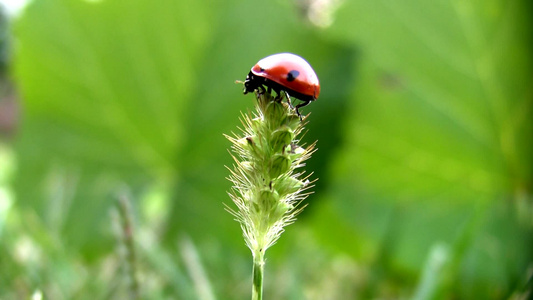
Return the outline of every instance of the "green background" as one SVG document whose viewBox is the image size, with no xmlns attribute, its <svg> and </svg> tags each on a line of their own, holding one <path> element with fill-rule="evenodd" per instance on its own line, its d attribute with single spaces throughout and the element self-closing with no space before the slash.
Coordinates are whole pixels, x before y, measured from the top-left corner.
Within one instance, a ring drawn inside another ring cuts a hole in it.
<svg viewBox="0 0 533 300">
<path fill-rule="evenodd" d="M 10 60 L 2 59 L 2 79 L 13 81 L 20 106 L 16 128 L 3 133 L 0 148 L 0 299 L 25 299 L 41 293 L 44 299 L 131 299 L 127 257 L 120 230 L 119 195 L 126 195 L 131 204 L 140 298 L 152 299 L 249 299 L 251 287 L 251 258 L 238 225 L 224 209 L 223 203 L 230 204 L 227 164 L 231 166 L 230 143 L 222 136 L 238 129 L 240 112 L 253 109 L 254 96 L 242 94 L 242 86 L 237 84 L 259 59 L 277 52 L 294 52 L 310 62 L 322 82 L 320 99 L 301 110 L 310 115 L 304 142 L 318 141 L 318 149 L 305 168 L 318 179 L 307 208 L 267 254 L 264 299 L 525 299 L 530 296 L 533 261 L 533 122 L 533 79 L 531 5 L 528 1 L 392 0 L 213 1 L 209 0 L 121 1 L 35 0 L 18 16 L 2 24 L 2 52 L 9 47 Z"/>
</svg>

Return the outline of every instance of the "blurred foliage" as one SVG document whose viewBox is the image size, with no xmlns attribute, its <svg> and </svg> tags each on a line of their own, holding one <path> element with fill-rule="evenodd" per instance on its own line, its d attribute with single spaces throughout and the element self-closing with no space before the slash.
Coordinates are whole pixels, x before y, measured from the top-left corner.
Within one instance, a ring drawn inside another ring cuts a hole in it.
<svg viewBox="0 0 533 300">
<path fill-rule="evenodd" d="M 321 98 L 302 110 L 310 115 L 306 142 L 318 141 L 318 150 L 306 167 L 320 179 L 300 220 L 289 228 L 267 256 L 265 298 L 270 299 L 525 299 L 530 296 L 533 261 L 533 169 L 532 152 L 533 79 L 531 5 L 528 1 L 380 0 L 223 1 L 35 0 L 13 22 L 12 77 L 17 86 L 22 111 L 14 141 L 4 138 L 0 145 L 0 299 L 24 299 L 41 295 L 46 299 L 117 299 L 133 297 L 128 252 L 117 197 L 126 193 L 131 202 L 140 295 L 152 299 L 249 299 L 251 260 L 238 227 L 221 203 L 229 203 L 226 165 L 232 164 L 223 135 L 238 127 L 239 112 L 250 110 L 254 100 L 233 82 L 244 79 L 251 66 L 262 57 L 277 52 L 294 52 L 308 59 L 321 80 Z M 0 53 L 7 53 L 3 25 L 0 29 Z"/>
</svg>

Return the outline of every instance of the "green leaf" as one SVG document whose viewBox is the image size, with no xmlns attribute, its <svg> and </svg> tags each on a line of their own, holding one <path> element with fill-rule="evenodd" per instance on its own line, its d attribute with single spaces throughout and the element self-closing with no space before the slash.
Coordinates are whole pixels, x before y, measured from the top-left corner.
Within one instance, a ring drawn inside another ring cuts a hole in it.
<svg viewBox="0 0 533 300">
<path fill-rule="evenodd" d="M 531 120 L 533 109 L 531 78 L 533 74 L 531 55 L 531 30 L 526 12 L 530 5 L 522 1 L 362 1 L 348 1 L 339 9 L 336 21 L 329 31 L 337 40 L 353 44 L 360 49 L 361 58 L 356 70 L 360 80 L 354 86 L 349 116 L 344 125 L 345 145 L 341 147 L 330 171 L 329 179 L 335 183 L 328 194 L 337 209 L 358 232 L 351 242 L 377 252 L 373 258 L 391 270 L 420 271 L 430 246 L 440 241 L 461 247 L 458 241 L 465 231 L 474 231 L 466 243 L 468 250 L 474 239 L 491 236 L 488 224 L 499 222 L 513 224 L 518 233 L 524 225 L 513 222 L 516 217 L 511 213 L 499 221 L 489 218 L 492 206 L 513 200 L 515 194 L 526 194 L 531 204 L 532 161 Z M 497 285 L 500 292 L 508 291 L 512 287 L 500 281 L 475 277 L 485 284 L 481 294 L 489 296 L 492 283 Z M 489 272 L 500 272 L 510 278 L 526 270 L 495 268 Z M 477 274 L 478 269 L 464 265 L 457 272 Z M 464 258 L 460 250 L 454 261 L 460 265 Z M 495 242 L 500 248 L 506 245 L 499 235 Z M 525 242 L 516 242 L 511 247 L 523 247 Z M 526 252 L 521 252 L 521 257 L 532 257 Z"/>
<path fill-rule="evenodd" d="M 133 186 L 133 190 L 140 190 L 152 181 L 167 182 L 176 176 L 178 160 L 176 153 L 182 146 L 187 134 L 183 121 L 192 89 L 203 47 L 207 42 L 211 31 L 209 6 L 202 1 L 160 1 L 157 6 L 145 1 L 45 1 L 32 2 L 14 26 L 18 44 L 14 69 L 23 102 L 24 114 L 21 131 L 17 141 L 18 158 L 20 162 L 16 185 L 18 204 L 45 216 L 50 202 L 66 201 L 70 204 L 62 208 L 67 219 L 60 227 L 68 232 L 67 236 L 94 245 L 108 225 L 106 211 L 118 189 L 125 183 Z M 53 174 L 58 171 L 63 174 L 64 182 Z M 70 192 L 63 196 L 63 190 Z"/>
</svg>

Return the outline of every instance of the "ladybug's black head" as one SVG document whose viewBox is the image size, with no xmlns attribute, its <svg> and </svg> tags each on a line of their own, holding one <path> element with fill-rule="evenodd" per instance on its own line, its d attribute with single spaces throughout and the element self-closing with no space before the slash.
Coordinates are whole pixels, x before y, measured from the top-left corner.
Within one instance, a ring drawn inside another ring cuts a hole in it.
<svg viewBox="0 0 533 300">
<path fill-rule="evenodd" d="M 257 90 L 259 90 L 259 92 L 265 92 L 265 90 L 264 85 L 268 85 L 270 81 L 263 77 L 255 75 L 250 71 L 246 78 L 244 82 L 244 94 L 251 93 Z"/>
<path fill-rule="evenodd" d="M 245 94 L 253 92 L 259 87 L 256 77 L 252 72 L 249 72 L 244 82 L 244 88 L 243 93 Z"/>
</svg>

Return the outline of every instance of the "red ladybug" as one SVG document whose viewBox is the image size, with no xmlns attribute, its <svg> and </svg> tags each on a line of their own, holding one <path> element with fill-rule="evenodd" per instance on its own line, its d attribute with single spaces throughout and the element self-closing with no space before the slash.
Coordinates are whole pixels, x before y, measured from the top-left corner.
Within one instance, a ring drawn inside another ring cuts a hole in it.
<svg viewBox="0 0 533 300">
<path fill-rule="evenodd" d="M 290 95 L 304 102 L 299 104 L 295 107 L 296 113 L 301 117 L 298 109 L 317 99 L 320 93 L 320 86 L 318 78 L 315 72 L 306 60 L 297 55 L 289 53 L 280 53 L 265 57 L 252 67 L 244 83 L 244 94 L 258 90 L 265 93 L 264 85 L 270 90 L 274 90 L 279 96 L 282 92 L 286 93 L 290 105 Z"/>
</svg>

